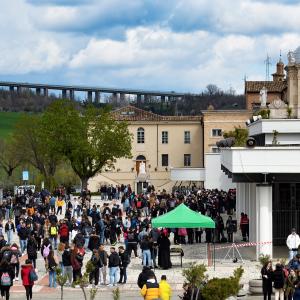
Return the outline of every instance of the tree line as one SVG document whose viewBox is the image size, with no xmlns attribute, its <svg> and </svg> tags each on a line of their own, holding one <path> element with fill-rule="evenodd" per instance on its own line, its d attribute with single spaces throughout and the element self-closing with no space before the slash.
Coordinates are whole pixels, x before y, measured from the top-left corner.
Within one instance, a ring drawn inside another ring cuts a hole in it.
<svg viewBox="0 0 300 300">
<path fill-rule="evenodd" d="M 55 183 L 54 179 L 58 166 L 64 165 L 70 167 L 80 180 L 83 189 L 87 188 L 88 180 L 102 170 L 104 166 L 114 163 L 118 158 L 131 156 L 131 136 L 128 130 L 128 125 L 124 122 L 115 121 L 111 116 L 109 109 L 102 108 L 100 109 L 90 105 L 84 108 L 78 106 L 74 101 L 66 100 L 54 100 L 42 114 L 24 114 L 17 123 L 13 132 L 8 139 L 0 141 L 0 167 L 6 173 L 7 177 L 11 177 L 16 169 L 22 164 L 26 164 L 31 166 L 40 172 L 45 182 L 45 186 L 49 189 L 53 189 Z"/>
</svg>

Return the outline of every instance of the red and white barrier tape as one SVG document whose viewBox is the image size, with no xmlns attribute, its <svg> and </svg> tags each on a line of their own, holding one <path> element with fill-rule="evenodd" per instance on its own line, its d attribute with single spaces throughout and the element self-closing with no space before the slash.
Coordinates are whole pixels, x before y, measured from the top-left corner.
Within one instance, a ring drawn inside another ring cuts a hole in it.
<svg viewBox="0 0 300 300">
<path fill-rule="evenodd" d="M 259 245 L 263 245 L 272 244 L 272 242 L 249 242 L 247 243 L 239 243 L 241 244 L 234 243 L 237 248 L 244 247 L 250 247 Z M 233 244 L 231 244 L 231 245 L 219 247 L 215 247 L 215 250 L 223 249 L 227 249 L 232 247 Z"/>
</svg>

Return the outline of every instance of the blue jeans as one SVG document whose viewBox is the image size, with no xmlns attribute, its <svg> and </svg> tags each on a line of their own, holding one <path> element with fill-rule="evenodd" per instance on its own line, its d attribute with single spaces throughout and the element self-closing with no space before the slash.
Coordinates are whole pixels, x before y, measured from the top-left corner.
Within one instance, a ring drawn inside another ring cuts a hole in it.
<svg viewBox="0 0 300 300">
<path fill-rule="evenodd" d="M 292 260 L 293 259 L 296 254 L 297 256 L 298 251 L 297 253 L 297 249 L 296 251 L 290 250 L 289 251 L 289 260 Z"/>
<path fill-rule="evenodd" d="M 27 248 L 27 240 L 20 240 L 20 242 L 21 252 L 24 253 Z"/>
<path fill-rule="evenodd" d="M 88 247 L 89 241 L 89 237 L 85 237 L 85 241 L 84 248 L 87 249 Z"/>
<path fill-rule="evenodd" d="M 57 288 L 56 287 L 56 272 L 54 271 L 49 271 L 49 287 Z"/>
<path fill-rule="evenodd" d="M 151 252 L 148 248 L 148 250 L 143 250 L 143 266 L 152 266 Z"/>
<path fill-rule="evenodd" d="M 13 238 L 13 230 L 9 230 L 8 232 L 7 230 L 7 243 L 10 244 L 11 244 L 11 242 Z"/>
<path fill-rule="evenodd" d="M 57 238 L 55 237 L 50 237 L 49 239 L 51 243 L 53 250 L 57 248 Z"/>
<path fill-rule="evenodd" d="M 118 278 L 119 268 L 117 267 L 111 267 L 109 268 L 110 284 L 112 285 L 117 284 L 118 280 Z"/>
<path fill-rule="evenodd" d="M 101 230 L 100 235 L 100 244 L 104 244 L 104 240 L 105 236 L 104 235 L 104 231 L 102 232 Z"/>
</svg>

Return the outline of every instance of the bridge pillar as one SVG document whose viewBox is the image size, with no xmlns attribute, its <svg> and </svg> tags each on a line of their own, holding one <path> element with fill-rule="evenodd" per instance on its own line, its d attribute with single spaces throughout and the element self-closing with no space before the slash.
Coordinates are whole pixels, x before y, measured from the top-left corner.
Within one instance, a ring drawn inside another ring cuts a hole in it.
<svg viewBox="0 0 300 300">
<path fill-rule="evenodd" d="M 118 103 L 118 94 L 117 93 L 113 93 L 112 96 L 112 103 L 114 104 Z"/>
<path fill-rule="evenodd" d="M 161 102 L 164 103 L 165 103 L 166 97 L 163 95 L 161 95 Z"/>
<path fill-rule="evenodd" d="M 87 96 L 88 96 L 87 99 L 88 97 L 88 102 L 92 103 L 93 99 L 93 92 L 92 91 L 88 91 Z"/>
<path fill-rule="evenodd" d="M 75 96 L 75 91 L 72 89 L 70 89 L 69 92 L 69 98 L 72 100 L 74 100 Z"/>
<path fill-rule="evenodd" d="M 150 95 L 145 94 L 144 97 L 144 101 L 145 103 L 149 103 L 150 101 Z"/>
<path fill-rule="evenodd" d="M 120 101 L 121 105 L 125 105 L 126 103 L 125 94 L 124 93 L 120 93 Z"/>
<path fill-rule="evenodd" d="M 137 106 L 140 107 L 141 105 L 141 94 L 137 94 Z"/>
<path fill-rule="evenodd" d="M 100 92 L 99 91 L 95 91 L 95 103 L 98 104 L 100 103 Z"/>
<path fill-rule="evenodd" d="M 62 98 L 65 99 L 67 98 L 67 91 L 68 90 L 64 89 L 62 91 Z"/>
<path fill-rule="evenodd" d="M 22 91 L 22 87 L 21 86 L 17 86 L 17 92 L 19 95 Z"/>
<path fill-rule="evenodd" d="M 14 92 L 15 88 L 14 86 L 9 86 L 9 88 L 10 92 Z"/>
<path fill-rule="evenodd" d="M 41 88 L 36 88 L 36 95 L 40 95 L 41 93 Z"/>
<path fill-rule="evenodd" d="M 44 88 L 44 97 L 48 97 L 48 89 L 46 88 Z"/>
</svg>

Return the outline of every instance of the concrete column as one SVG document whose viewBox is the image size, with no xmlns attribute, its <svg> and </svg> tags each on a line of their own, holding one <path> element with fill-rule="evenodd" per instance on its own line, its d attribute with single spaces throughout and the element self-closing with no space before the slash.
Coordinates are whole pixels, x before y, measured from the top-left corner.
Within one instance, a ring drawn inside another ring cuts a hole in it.
<svg viewBox="0 0 300 300">
<path fill-rule="evenodd" d="M 68 90 L 64 89 L 62 91 L 62 97 L 63 99 L 67 99 L 67 91 Z"/>
<path fill-rule="evenodd" d="M 256 242 L 256 229 L 257 225 L 256 216 L 256 208 L 257 210 L 256 201 L 256 184 L 254 183 L 248 183 L 249 187 L 249 209 L 248 216 L 250 221 L 249 226 L 249 241 L 252 242 Z"/>
<path fill-rule="evenodd" d="M 99 91 L 95 91 L 95 103 L 98 104 L 100 103 L 100 99 L 101 95 Z"/>
<path fill-rule="evenodd" d="M 150 95 L 145 94 L 144 97 L 144 103 L 149 103 L 150 101 Z"/>
<path fill-rule="evenodd" d="M 48 89 L 46 88 L 44 88 L 44 97 L 48 97 Z"/>
<path fill-rule="evenodd" d="M 36 88 L 36 94 L 39 95 L 41 94 L 41 88 Z"/>
<path fill-rule="evenodd" d="M 19 95 L 22 91 L 22 87 L 21 86 L 17 86 L 17 92 Z"/>
<path fill-rule="evenodd" d="M 161 102 L 164 103 L 165 103 L 166 97 L 162 95 L 161 98 Z"/>
<path fill-rule="evenodd" d="M 124 93 L 120 93 L 120 102 L 122 106 L 123 104 L 123 107 L 126 103 L 125 94 Z"/>
<path fill-rule="evenodd" d="M 14 86 L 10 86 L 9 88 L 10 92 L 14 92 L 15 88 Z"/>
<path fill-rule="evenodd" d="M 256 184 L 256 218 L 257 216 L 256 223 L 257 226 L 256 231 L 256 242 L 268 242 L 273 241 L 272 225 L 272 185 Z M 260 245 L 262 244 L 256 246 L 256 254 L 258 259 L 259 254 L 270 255 L 272 258 L 273 252 L 273 244 Z"/>
<path fill-rule="evenodd" d="M 112 96 L 112 103 L 118 103 L 118 94 L 117 93 L 113 93 Z"/>
<path fill-rule="evenodd" d="M 75 91 L 72 89 L 70 89 L 69 92 L 69 98 L 72 100 L 76 99 L 75 98 Z"/>
<path fill-rule="evenodd" d="M 137 106 L 139 107 L 141 104 L 141 94 L 137 94 Z"/>
<path fill-rule="evenodd" d="M 93 99 L 93 92 L 92 91 L 88 91 L 87 95 L 88 93 L 87 98 L 88 98 L 88 102 L 92 103 Z"/>
</svg>

